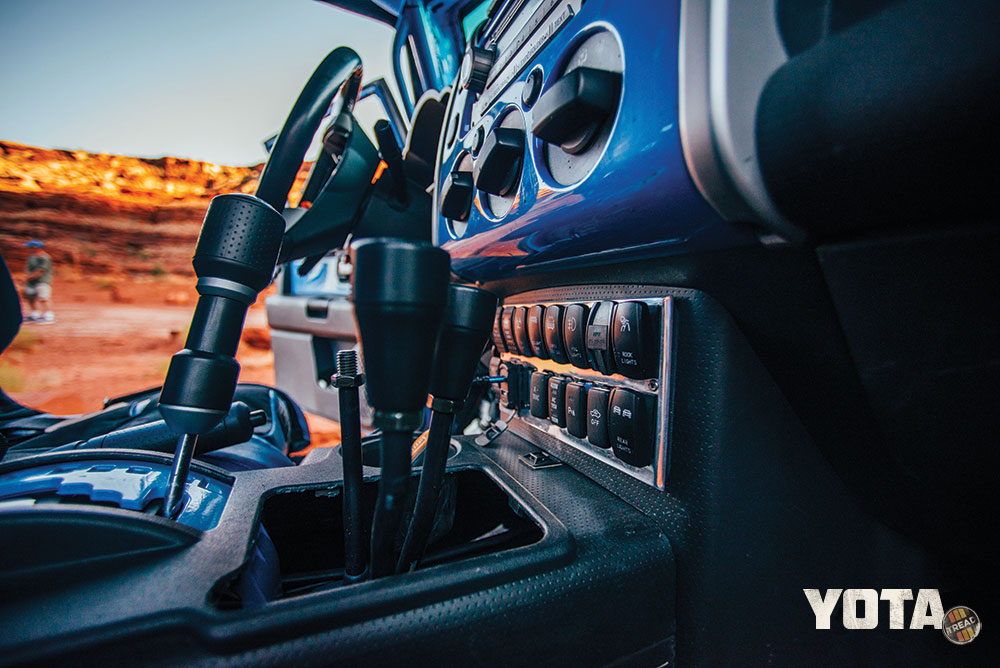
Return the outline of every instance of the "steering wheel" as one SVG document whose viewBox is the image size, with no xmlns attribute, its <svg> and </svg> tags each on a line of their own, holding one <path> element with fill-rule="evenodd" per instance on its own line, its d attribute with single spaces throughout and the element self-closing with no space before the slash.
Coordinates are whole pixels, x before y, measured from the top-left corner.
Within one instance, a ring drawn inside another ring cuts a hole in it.
<svg viewBox="0 0 1000 668">
<path fill-rule="evenodd" d="M 332 110 L 334 122 L 343 111 L 352 111 L 360 89 L 362 73 L 362 62 L 357 53 L 348 47 L 338 47 L 327 55 L 313 73 L 299 95 L 274 144 L 261 174 L 255 194 L 277 210 L 283 212 L 291 188 L 313 138 L 328 110 Z M 320 185 L 328 179 L 335 166 L 331 158 L 328 173 L 322 179 Z M 317 178 L 321 176 L 314 167 Z M 325 171 L 327 166 L 319 168 Z"/>
</svg>

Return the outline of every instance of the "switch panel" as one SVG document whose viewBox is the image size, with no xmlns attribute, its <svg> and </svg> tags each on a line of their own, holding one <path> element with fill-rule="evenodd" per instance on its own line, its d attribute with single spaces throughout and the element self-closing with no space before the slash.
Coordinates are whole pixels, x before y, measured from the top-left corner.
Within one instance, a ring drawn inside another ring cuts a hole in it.
<svg viewBox="0 0 1000 668">
<path fill-rule="evenodd" d="M 594 288 L 561 288 L 529 294 L 544 295 L 552 292 L 569 297 L 565 300 L 525 299 L 509 298 L 494 326 L 494 334 L 508 349 L 497 347 L 497 354 L 511 368 L 520 370 L 525 383 L 520 408 L 516 416 L 529 425 L 645 483 L 664 491 L 669 467 L 673 300 L 656 287 L 614 286 L 604 295 Z M 505 407 L 512 408 L 509 395 L 515 392 L 500 385 Z M 515 345 L 510 347 L 507 338 L 513 338 Z"/>
</svg>

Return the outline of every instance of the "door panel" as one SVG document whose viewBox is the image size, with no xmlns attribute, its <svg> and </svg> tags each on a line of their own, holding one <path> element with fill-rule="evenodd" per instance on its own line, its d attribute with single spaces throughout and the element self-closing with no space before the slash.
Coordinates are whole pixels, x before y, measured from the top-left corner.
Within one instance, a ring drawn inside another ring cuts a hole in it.
<svg viewBox="0 0 1000 668">
<path fill-rule="evenodd" d="M 277 280 L 280 292 L 267 298 L 266 303 L 275 363 L 276 385 L 287 393 L 307 411 L 336 420 L 340 419 L 337 392 L 330 381 L 336 370 L 335 362 L 337 351 L 357 348 L 355 328 L 349 296 L 350 283 L 338 278 L 336 268 L 338 257 L 327 256 L 302 278 L 297 275 L 298 261 L 286 266 Z M 362 391 L 361 412 L 363 428 L 369 428 L 371 412 Z"/>
</svg>

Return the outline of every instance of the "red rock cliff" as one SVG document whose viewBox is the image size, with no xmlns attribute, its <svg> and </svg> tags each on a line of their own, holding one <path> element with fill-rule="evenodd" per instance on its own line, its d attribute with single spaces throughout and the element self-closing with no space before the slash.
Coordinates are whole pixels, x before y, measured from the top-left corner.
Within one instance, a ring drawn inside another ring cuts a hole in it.
<svg viewBox="0 0 1000 668">
<path fill-rule="evenodd" d="M 59 267 L 69 267 L 86 274 L 155 273 L 191 274 L 190 260 L 205 209 L 213 195 L 230 192 L 253 193 L 262 165 L 235 167 L 173 157 L 151 159 L 76 151 L 43 149 L 0 140 L 0 250 L 13 271 L 22 266 L 27 253 L 22 243 L 31 238 L 41 238 Z M 302 168 L 293 193 L 300 192 L 310 165 Z"/>
</svg>

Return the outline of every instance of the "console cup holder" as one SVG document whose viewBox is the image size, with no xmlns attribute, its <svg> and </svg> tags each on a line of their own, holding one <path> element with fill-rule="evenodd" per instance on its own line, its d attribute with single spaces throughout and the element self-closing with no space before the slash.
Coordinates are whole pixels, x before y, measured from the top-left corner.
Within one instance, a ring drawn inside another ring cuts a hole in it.
<svg viewBox="0 0 1000 668">
<path fill-rule="evenodd" d="M 261 515 L 262 534 L 267 536 L 269 557 L 267 568 L 274 572 L 275 588 L 269 600 L 281 600 L 315 592 L 332 590 L 348 585 L 344 578 L 344 556 L 341 488 L 339 484 L 305 489 L 299 487 L 275 493 L 264 502 Z M 463 560 L 539 543 L 546 536 L 542 528 L 525 509 L 483 470 L 471 468 L 446 473 L 435 523 L 426 553 L 416 572 L 443 564 L 460 564 Z M 218 583 L 210 598 L 218 609 L 238 609 L 260 604 L 239 595 L 244 589 L 240 580 L 258 581 L 252 560 L 238 578 Z M 365 482 L 362 495 L 369 525 L 377 494 L 377 479 Z M 417 476 L 412 476 L 408 508 L 412 508 L 417 488 Z M 396 550 L 401 546 L 408 521 L 404 520 L 402 530 L 396 538 Z"/>
</svg>

